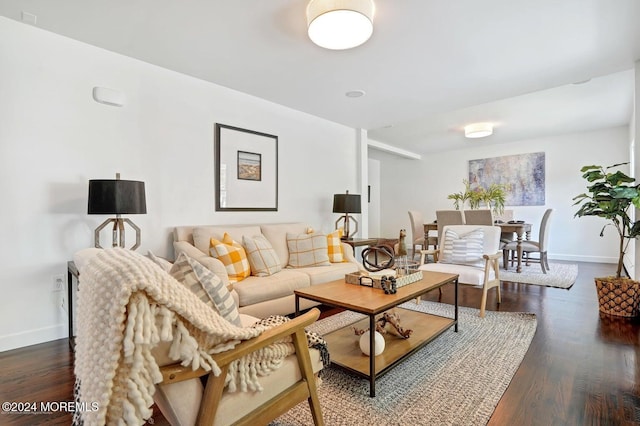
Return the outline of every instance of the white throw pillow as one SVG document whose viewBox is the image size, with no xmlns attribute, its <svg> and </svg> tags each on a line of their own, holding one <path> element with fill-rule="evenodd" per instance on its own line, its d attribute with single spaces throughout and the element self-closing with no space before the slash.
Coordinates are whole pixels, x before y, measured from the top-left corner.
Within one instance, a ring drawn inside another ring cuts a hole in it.
<svg viewBox="0 0 640 426">
<path fill-rule="evenodd" d="M 281 263 L 275 251 L 269 241 L 262 235 L 258 235 L 251 237 L 243 236 L 243 244 L 251 269 L 253 275 L 258 276 L 269 276 L 279 272 L 282 268 Z"/>
<path fill-rule="evenodd" d="M 459 264 L 472 266 L 483 267 L 485 263 L 483 256 L 483 249 L 484 233 L 483 229 L 479 228 L 465 234 L 461 235 L 450 229 L 447 229 L 444 236 L 444 243 L 441 249 L 441 256 L 439 260 L 442 263 Z"/>
</svg>

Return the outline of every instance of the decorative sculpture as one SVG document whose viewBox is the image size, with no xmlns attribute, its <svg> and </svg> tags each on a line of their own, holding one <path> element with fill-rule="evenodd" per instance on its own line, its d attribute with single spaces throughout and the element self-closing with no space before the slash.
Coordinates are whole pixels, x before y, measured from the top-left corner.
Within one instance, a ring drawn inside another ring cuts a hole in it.
<svg viewBox="0 0 640 426">
<path fill-rule="evenodd" d="M 391 324 L 399 336 L 405 338 L 409 338 L 413 331 L 414 330 L 408 329 L 405 330 L 402 326 L 400 322 L 400 317 L 395 310 L 384 312 L 384 314 L 376 320 L 376 331 L 383 335 L 387 333 L 385 327 L 387 323 Z M 354 333 L 359 336 L 360 336 L 370 329 L 359 329 L 354 326 Z"/>
<path fill-rule="evenodd" d="M 405 228 L 400 230 L 398 246 L 398 251 L 397 255 L 400 257 L 403 256 L 407 256 L 406 236 L 406 234 L 407 236 Z"/>
<path fill-rule="evenodd" d="M 394 253 L 391 247 L 385 245 L 376 246 L 367 248 L 362 251 L 362 262 L 365 269 L 370 272 L 376 272 L 391 268 L 394 264 Z M 377 263 L 379 258 L 381 263 Z"/>
</svg>

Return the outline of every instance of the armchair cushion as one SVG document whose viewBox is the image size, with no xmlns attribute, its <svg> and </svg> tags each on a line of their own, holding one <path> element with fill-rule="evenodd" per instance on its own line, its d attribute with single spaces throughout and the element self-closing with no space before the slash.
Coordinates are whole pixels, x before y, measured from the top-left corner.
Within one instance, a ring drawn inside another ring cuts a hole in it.
<svg viewBox="0 0 640 426">
<path fill-rule="evenodd" d="M 218 312 L 221 316 L 236 326 L 241 326 L 238 309 L 233 298 L 230 293 L 219 278 L 205 267 L 193 259 L 182 253 L 178 257 L 171 268 L 169 272 L 176 280 L 191 290 L 201 300 Z"/>
<path fill-rule="evenodd" d="M 482 228 L 477 228 L 465 233 L 460 233 L 448 227 L 444 233 L 444 240 L 441 251 L 441 262 L 444 263 L 458 264 L 481 267 L 484 267 L 483 250 L 484 232 Z"/>
</svg>

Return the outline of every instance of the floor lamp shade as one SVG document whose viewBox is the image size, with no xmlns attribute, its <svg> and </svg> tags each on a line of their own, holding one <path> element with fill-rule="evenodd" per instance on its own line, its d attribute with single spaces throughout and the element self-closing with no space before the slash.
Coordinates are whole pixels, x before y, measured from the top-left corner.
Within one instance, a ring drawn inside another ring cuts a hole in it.
<svg viewBox="0 0 640 426">
<path fill-rule="evenodd" d="M 138 181 L 121 180 L 118 178 L 114 180 L 89 180 L 88 214 L 115 214 L 116 218 L 107 219 L 95 231 L 95 247 L 102 248 L 100 244 L 100 231 L 105 228 L 108 224 L 113 223 L 112 240 L 113 247 L 125 247 L 124 223 L 130 225 L 136 232 L 136 244 L 130 248 L 134 251 L 140 244 L 140 230 L 131 220 L 120 218 L 121 214 L 147 214 L 146 205 L 145 186 L 144 182 Z"/>
<path fill-rule="evenodd" d="M 338 228 L 341 221 L 344 221 L 343 228 L 343 239 L 349 239 L 358 232 L 358 223 L 356 219 L 348 215 L 351 213 L 361 213 L 361 196 L 358 194 L 349 194 L 347 190 L 347 194 L 334 194 L 333 207 L 333 213 L 345 213 L 336 222 L 336 228 Z M 355 222 L 355 228 L 352 232 L 350 228 L 350 221 Z"/>
</svg>

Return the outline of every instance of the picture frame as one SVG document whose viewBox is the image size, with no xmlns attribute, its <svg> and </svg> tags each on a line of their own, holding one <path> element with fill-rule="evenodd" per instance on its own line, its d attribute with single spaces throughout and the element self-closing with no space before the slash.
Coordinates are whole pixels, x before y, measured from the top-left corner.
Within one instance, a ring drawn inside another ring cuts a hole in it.
<svg viewBox="0 0 640 426">
<path fill-rule="evenodd" d="M 215 211 L 277 211 L 278 207 L 278 136 L 218 123 L 216 123 L 214 135 L 215 177 Z"/>
</svg>

